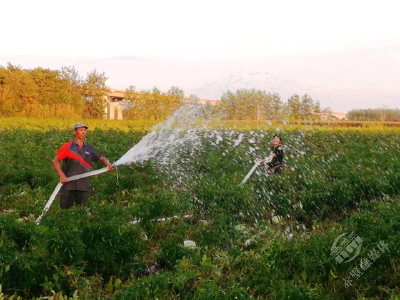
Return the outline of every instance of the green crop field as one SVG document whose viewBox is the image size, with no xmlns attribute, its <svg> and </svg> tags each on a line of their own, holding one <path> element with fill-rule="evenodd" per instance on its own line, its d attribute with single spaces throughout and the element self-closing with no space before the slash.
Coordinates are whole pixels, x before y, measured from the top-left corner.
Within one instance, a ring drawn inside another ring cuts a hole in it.
<svg viewBox="0 0 400 300">
<path fill-rule="evenodd" d="M 151 161 L 118 167 L 118 171 L 92 177 L 92 194 L 87 208 L 77 207 L 61 211 L 56 200 L 39 225 L 34 224 L 59 180 L 51 164 L 58 148 L 73 137 L 67 123 L 18 126 L 10 126 L 2 119 L 0 133 L 0 298 L 41 299 L 271 299 L 400 299 L 400 129 L 384 127 L 359 128 L 303 127 L 275 125 L 255 130 L 236 129 L 233 135 L 244 134 L 244 141 L 234 148 L 229 137 L 231 129 L 217 129 L 223 140 L 215 144 L 215 138 L 203 138 L 202 147 L 194 157 L 186 157 L 183 148 L 174 162 L 175 169 L 169 169 Z M 87 142 L 96 148 L 112 162 L 118 159 L 144 136 L 151 125 L 105 125 L 100 122 L 88 132 Z M 253 165 L 254 159 L 265 157 L 269 152 L 272 135 L 278 132 L 284 138 L 286 164 L 284 174 L 268 176 L 262 167 L 243 186 L 238 185 Z M 359 255 L 352 261 L 339 263 L 330 251 L 334 241 L 342 234 L 353 232 L 363 240 Z M 195 241 L 196 247 L 192 248 L 183 246 L 186 240 Z M 372 249 L 379 251 L 379 257 L 371 258 Z M 171 218 L 159 223 L 158 218 Z"/>
</svg>

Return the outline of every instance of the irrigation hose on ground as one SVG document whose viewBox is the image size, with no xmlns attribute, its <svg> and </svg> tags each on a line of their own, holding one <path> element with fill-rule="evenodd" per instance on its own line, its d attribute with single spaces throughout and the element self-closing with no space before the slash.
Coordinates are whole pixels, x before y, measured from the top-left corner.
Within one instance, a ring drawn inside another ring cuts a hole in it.
<svg viewBox="0 0 400 300">
<path fill-rule="evenodd" d="M 37 226 L 38 225 L 50 207 L 55 198 L 60 190 L 63 184 L 60 181 L 56 187 L 51 196 L 47 202 L 43 210 L 41 215 L 39 216 L 35 222 Z M 108 167 L 106 167 L 101 169 L 82 174 L 73 176 L 67 178 L 67 182 L 73 181 L 79 179 L 96 175 L 107 172 L 108 171 Z M 178 218 L 177 216 L 172 216 L 174 217 L 165 218 L 161 218 L 155 219 L 159 222 L 162 222 L 167 221 L 171 219 Z M 135 220 L 129 223 L 134 224 L 140 223 L 140 220 Z M 189 215 L 184 215 L 184 218 L 190 218 L 193 216 Z M 112 167 L 116 167 L 115 163 Z"/>
<path fill-rule="evenodd" d="M 51 196 L 47 202 L 42 212 L 42 213 L 37 219 L 35 223 L 38 225 L 43 217 L 50 207 L 55 198 L 60 190 L 63 184 L 59 182 Z M 67 182 L 73 181 L 79 179 L 96 175 L 103 173 L 108 172 L 108 167 L 106 167 L 101 169 L 93 171 L 78 175 L 75 175 L 67 178 Z"/>
</svg>

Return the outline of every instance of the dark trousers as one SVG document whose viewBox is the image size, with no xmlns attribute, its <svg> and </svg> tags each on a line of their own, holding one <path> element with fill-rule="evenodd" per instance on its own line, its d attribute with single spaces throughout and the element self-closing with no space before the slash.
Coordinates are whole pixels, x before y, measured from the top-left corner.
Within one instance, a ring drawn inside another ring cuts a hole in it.
<svg viewBox="0 0 400 300">
<path fill-rule="evenodd" d="M 274 174 L 282 175 L 283 169 L 281 165 L 279 166 L 277 166 L 274 171 Z"/>
<path fill-rule="evenodd" d="M 269 166 L 268 171 L 269 172 L 273 174 L 283 175 L 282 174 L 283 170 L 283 166 L 281 165 L 278 165 L 274 166 Z"/>
<path fill-rule="evenodd" d="M 60 207 L 64 209 L 68 209 L 72 207 L 74 204 L 79 205 L 86 207 L 87 205 L 90 192 L 88 191 L 68 190 L 62 190 L 60 194 Z"/>
</svg>

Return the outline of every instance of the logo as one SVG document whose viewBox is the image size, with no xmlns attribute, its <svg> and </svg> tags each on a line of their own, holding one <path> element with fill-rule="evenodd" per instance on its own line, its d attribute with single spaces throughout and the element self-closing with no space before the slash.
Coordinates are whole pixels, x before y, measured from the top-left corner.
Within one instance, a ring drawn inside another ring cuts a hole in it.
<svg viewBox="0 0 400 300">
<path fill-rule="evenodd" d="M 90 152 L 86 151 L 85 154 L 89 155 L 89 153 Z"/>
<path fill-rule="evenodd" d="M 331 255 L 335 257 L 335 259 L 339 264 L 343 262 L 347 263 L 355 259 L 359 254 L 361 250 L 363 240 L 353 232 L 349 233 L 344 233 L 337 237 L 332 245 L 331 250 Z M 348 259 L 345 261 L 343 260 Z"/>
</svg>

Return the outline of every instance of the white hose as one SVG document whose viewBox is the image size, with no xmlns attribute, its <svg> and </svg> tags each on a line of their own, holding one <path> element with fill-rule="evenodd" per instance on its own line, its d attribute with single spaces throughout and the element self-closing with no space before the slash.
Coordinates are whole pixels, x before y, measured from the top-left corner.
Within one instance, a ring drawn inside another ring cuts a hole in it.
<svg viewBox="0 0 400 300">
<path fill-rule="evenodd" d="M 48 210 L 57 195 L 63 184 L 59 182 L 46 204 L 43 210 L 41 215 L 37 218 L 36 222 L 36 225 L 39 225 L 40 221 Z M 101 169 L 93 171 L 78 175 L 75 175 L 67 178 L 67 182 L 73 181 L 79 179 L 96 175 L 107 172 L 108 171 L 108 167 L 106 167 Z"/>
<path fill-rule="evenodd" d="M 260 164 L 260 161 L 257 161 L 252 168 L 245 177 L 240 184 L 240 185 L 244 184 L 253 173 Z"/>
<path fill-rule="evenodd" d="M 243 185 L 250 177 L 254 172 L 260 164 L 262 162 L 258 161 L 257 161 L 252 168 L 245 177 L 239 185 Z M 264 163 L 268 163 L 272 161 L 273 157 L 273 153 L 270 153 L 272 154 L 264 159 Z"/>
</svg>

